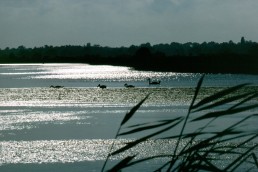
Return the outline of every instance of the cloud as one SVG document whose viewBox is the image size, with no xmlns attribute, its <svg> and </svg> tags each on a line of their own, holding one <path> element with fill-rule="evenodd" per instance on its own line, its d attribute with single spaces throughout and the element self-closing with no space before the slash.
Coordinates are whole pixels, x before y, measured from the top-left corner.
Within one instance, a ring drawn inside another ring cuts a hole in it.
<svg viewBox="0 0 258 172">
<path fill-rule="evenodd" d="M 45 45 L 84 44 L 88 42 L 104 45 L 115 46 L 128 46 L 132 44 L 140 44 L 145 42 L 156 43 L 168 43 L 174 41 L 179 42 L 198 41 L 196 42 L 211 41 L 221 42 L 232 40 L 237 41 L 243 36 L 258 42 L 258 30 L 257 32 L 258 22 L 255 17 L 258 16 L 258 1 L 254 0 L 208 0 L 140 0 L 56 0 L 2 0 L 0 3 L 0 20 L 1 26 L 0 35 L 1 39 L 0 48 L 8 46 L 12 47 L 22 45 L 33 47 Z"/>
</svg>

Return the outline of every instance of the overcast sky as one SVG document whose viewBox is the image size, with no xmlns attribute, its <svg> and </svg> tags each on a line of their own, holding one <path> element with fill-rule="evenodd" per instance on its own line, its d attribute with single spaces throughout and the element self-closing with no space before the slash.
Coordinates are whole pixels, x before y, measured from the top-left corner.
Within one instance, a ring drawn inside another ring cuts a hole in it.
<svg viewBox="0 0 258 172">
<path fill-rule="evenodd" d="M 189 42 L 227 42 L 231 40 L 238 43 L 243 35 L 248 40 L 258 42 L 258 0 L 0 0 L 0 48 L 23 46 L 30 47 L 49 45 L 57 46 L 62 45 L 83 45 L 89 43 L 115 47 L 137 45 L 148 42 L 152 44 L 178 42 L 182 43 Z"/>
</svg>

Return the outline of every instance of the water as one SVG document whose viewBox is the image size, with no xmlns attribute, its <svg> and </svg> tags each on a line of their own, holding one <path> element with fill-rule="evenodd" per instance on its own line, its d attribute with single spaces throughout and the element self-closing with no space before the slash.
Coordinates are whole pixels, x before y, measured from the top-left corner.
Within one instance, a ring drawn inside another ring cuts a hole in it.
<svg viewBox="0 0 258 172">
<path fill-rule="evenodd" d="M 147 78 L 151 78 L 154 80 L 162 80 L 160 87 L 194 87 L 202 74 L 185 73 L 163 72 L 145 72 L 132 70 L 127 67 L 101 66 L 94 66 L 83 64 L 14 64 L 12 65 L 0 65 L 0 88 L 9 88 L 32 87 L 48 87 L 51 85 L 61 85 L 67 87 L 96 87 L 100 83 L 105 84 L 109 87 L 123 87 L 125 83 L 132 84 L 138 87 L 149 87 Z M 204 86 L 230 86 L 250 82 L 258 86 L 258 75 L 245 75 L 223 74 L 208 74 L 205 79 Z"/>
<path fill-rule="evenodd" d="M 118 147 L 138 136 L 113 140 L 119 125 L 125 113 L 149 93 L 152 92 L 149 98 L 137 112 L 132 120 L 131 124 L 168 119 L 186 113 L 193 94 L 193 88 L 202 74 L 163 72 L 145 72 L 135 71 L 125 67 L 101 66 L 94 66 L 83 64 L 19 64 L 15 65 L 0 65 L 0 171 L 100 171 L 102 165 L 110 147 L 114 141 Z M 242 83 L 253 83 L 256 87 L 258 83 L 258 76 L 252 75 L 244 75 L 218 74 L 216 75 L 207 75 L 204 82 L 204 95 L 209 94 L 221 88 Z M 139 158 L 166 152 L 174 147 L 175 141 L 171 139 L 156 142 L 151 140 L 147 143 L 135 148 L 134 152 L 140 153 Z M 150 164 L 141 166 L 136 169 L 143 171 L 150 171 L 157 167 L 162 161 L 155 161 Z M 243 113 L 232 117 L 226 117 L 224 123 L 225 124 L 241 120 Z M 257 118 L 247 121 L 249 126 L 244 126 L 245 129 L 253 129 L 257 127 Z M 156 80 L 161 80 L 161 85 L 148 86 L 147 77 Z M 103 90 L 96 87 L 99 83 L 108 85 L 108 89 Z M 133 84 L 137 88 L 129 89 L 123 87 L 124 83 Z M 61 85 L 65 87 L 60 89 L 49 88 L 50 85 Z M 192 130 L 197 127 L 193 125 L 186 130 Z M 120 155 L 113 160 L 121 159 Z M 131 155 L 129 152 L 122 156 Z M 220 121 L 216 124 L 220 127 Z M 173 132 L 179 132 L 178 128 Z"/>
</svg>

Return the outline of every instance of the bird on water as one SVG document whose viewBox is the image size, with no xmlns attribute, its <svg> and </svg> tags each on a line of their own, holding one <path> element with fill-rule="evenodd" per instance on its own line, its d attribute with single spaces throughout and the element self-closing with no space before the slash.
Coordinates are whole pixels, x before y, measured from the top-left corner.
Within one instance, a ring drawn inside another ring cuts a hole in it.
<svg viewBox="0 0 258 172">
<path fill-rule="evenodd" d="M 103 89 L 107 87 L 106 85 L 102 85 L 98 84 L 97 88 L 98 87 Z"/>
<path fill-rule="evenodd" d="M 132 85 L 129 85 L 126 83 L 123 85 L 127 88 L 134 88 L 136 86 Z"/>
<path fill-rule="evenodd" d="M 51 85 L 50 88 L 63 88 L 65 86 L 61 86 L 57 85 L 58 86 Z"/>
</svg>

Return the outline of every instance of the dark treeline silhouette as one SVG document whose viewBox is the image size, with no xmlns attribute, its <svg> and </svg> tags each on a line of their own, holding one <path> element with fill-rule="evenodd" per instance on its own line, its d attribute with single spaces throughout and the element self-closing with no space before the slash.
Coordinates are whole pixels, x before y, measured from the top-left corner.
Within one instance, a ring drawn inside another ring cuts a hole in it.
<svg viewBox="0 0 258 172">
<path fill-rule="evenodd" d="M 138 46 L 133 45 L 129 47 L 119 47 L 115 48 L 111 47 L 103 47 L 99 45 L 92 45 L 89 43 L 83 46 L 74 46 L 70 45 L 64 46 L 50 46 L 46 45 L 43 47 L 27 48 L 23 46 L 19 46 L 18 48 L 10 48 L 0 49 L 0 63 L 61 63 L 65 62 L 74 63 L 105 64 L 127 66 L 140 70 L 172 71 L 179 72 L 193 72 L 216 73 L 243 73 L 258 74 L 258 43 L 250 41 L 246 41 L 243 36 L 238 44 L 232 41 L 221 43 L 212 42 L 194 43 L 190 42 L 181 44 L 179 43 L 173 42 L 169 44 L 160 44 L 152 45 L 149 43 L 142 44 Z"/>
</svg>

